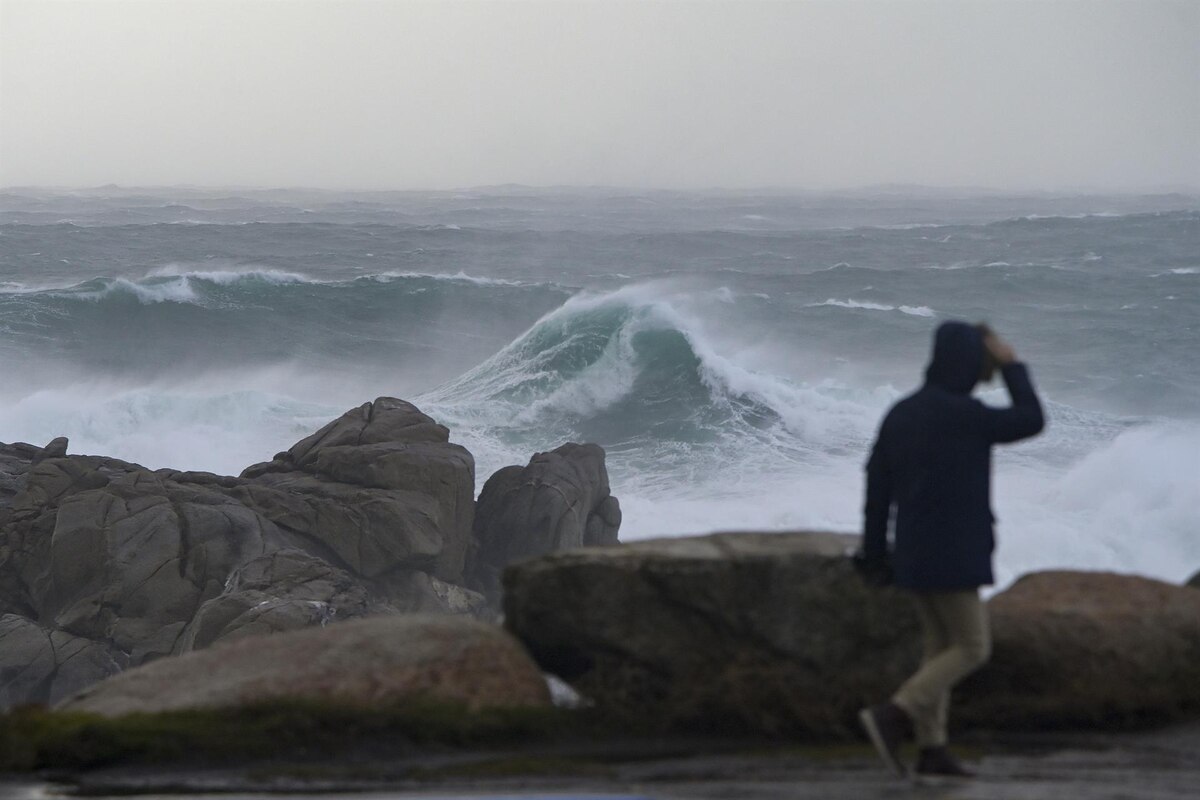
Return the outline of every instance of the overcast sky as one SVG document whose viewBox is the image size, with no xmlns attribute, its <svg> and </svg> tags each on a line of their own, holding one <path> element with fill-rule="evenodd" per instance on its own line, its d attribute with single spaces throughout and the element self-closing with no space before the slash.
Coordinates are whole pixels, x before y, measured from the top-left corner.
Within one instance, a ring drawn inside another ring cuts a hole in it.
<svg viewBox="0 0 1200 800">
<path fill-rule="evenodd" d="M 1021 2 L 751 2 L 482 1 L 250 0 L 84 1 L 0 0 L 0 185 L 198 184 L 351 188 L 445 188 L 503 183 L 586 184 L 681 188 L 769 186 L 819 188 L 895 183 L 1012 188 L 1126 188 L 1200 185 L 1200 2 Z"/>
</svg>

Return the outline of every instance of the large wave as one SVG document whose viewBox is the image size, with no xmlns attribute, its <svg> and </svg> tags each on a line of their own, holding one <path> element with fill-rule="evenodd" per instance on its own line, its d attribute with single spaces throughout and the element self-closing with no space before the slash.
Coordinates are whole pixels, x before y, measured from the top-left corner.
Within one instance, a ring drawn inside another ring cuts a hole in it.
<svg viewBox="0 0 1200 800">
<path fill-rule="evenodd" d="M 788 465 L 825 463 L 847 452 L 857 452 L 872 433 L 878 414 L 897 393 L 889 386 L 863 392 L 829 380 L 809 384 L 776 374 L 751 370 L 723 354 L 680 298 L 660 286 L 633 286 L 611 293 L 578 295 L 545 316 L 491 358 L 419 398 L 419 403 L 465 438 L 489 468 L 525 458 L 530 449 L 542 449 L 570 439 L 596 441 L 607 447 L 617 473 L 637 474 L 642 486 L 695 484 L 723 474 L 731 487 L 741 480 L 789 469 Z"/>
</svg>

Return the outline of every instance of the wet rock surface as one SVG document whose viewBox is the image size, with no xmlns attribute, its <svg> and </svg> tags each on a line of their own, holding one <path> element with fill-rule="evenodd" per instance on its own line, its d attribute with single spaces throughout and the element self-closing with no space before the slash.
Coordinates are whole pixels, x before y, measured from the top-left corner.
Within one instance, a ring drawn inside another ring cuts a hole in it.
<svg viewBox="0 0 1200 800">
<path fill-rule="evenodd" d="M 189 709 L 231 708 L 282 699 L 332 702 L 365 708 L 416 698 L 460 703 L 470 709 L 549 705 L 549 692 L 539 670 L 517 642 L 497 626 L 461 617 L 411 614 L 348 621 L 317 628 L 229 642 L 172 659 L 164 659 L 122 673 L 90 687 L 62 702 L 60 709 L 111 716 Z"/>
</svg>

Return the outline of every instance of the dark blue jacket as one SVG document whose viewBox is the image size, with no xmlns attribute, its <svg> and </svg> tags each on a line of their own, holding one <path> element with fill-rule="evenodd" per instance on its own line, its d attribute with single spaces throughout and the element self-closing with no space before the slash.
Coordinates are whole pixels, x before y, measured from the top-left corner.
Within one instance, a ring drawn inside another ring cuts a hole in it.
<svg viewBox="0 0 1200 800">
<path fill-rule="evenodd" d="M 887 559 L 889 518 L 895 507 L 894 541 L 890 560 L 896 585 L 920 591 L 948 591 L 968 589 L 992 583 L 993 517 L 990 506 L 991 445 L 1029 438 L 1044 429 L 1043 413 L 1025 366 L 1017 362 L 1000 368 L 1013 402 L 1010 408 L 990 408 L 969 395 L 981 375 L 985 353 L 982 335 L 975 327 L 961 322 L 946 322 L 938 328 L 924 386 L 899 402 L 886 414 L 868 462 L 863 549 L 866 560 L 877 563 Z"/>
</svg>

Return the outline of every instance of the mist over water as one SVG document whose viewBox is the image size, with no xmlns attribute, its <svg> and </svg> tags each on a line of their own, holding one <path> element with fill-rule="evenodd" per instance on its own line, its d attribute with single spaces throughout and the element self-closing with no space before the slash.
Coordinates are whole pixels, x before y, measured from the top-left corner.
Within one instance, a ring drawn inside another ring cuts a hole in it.
<svg viewBox="0 0 1200 800">
<path fill-rule="evenodd" d="M 68 434 L 72 452 L 103 453 L 146 464 L 232 473 L 271 456 L 348 408 L 387 393 L 414 401 L 477 456 L 477 488 L 493 470 L 569 440 L 597 441 L 607 449 L 613 488 L 625 510 L 623 539 L 745 528 L 859 528 L 865 454 L 886 407 L 920 383 L 933 328 L 944 318 L 985 319 L 1015 344 L 1047 401 L 1050 427 L 1039 439 L 997 451 L 995 496 L 1001 582 L 1034 568 L 1062 566 L 1133 571 L 1178 581 L 1200 565 L 1200 202 L 1190 197 L 958 197 L 913 191 L 825 196 L 508 190 L 479 192 L 346 195 L 291 193 L 8 192 L 0 201 L 0 440 L 40 443 Z M 1002 387 L 982 391 L 986 402 L 1006 403 Z"/>
</svg>

